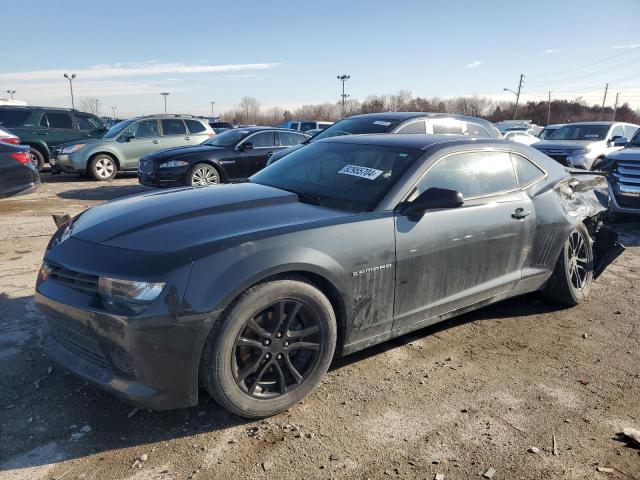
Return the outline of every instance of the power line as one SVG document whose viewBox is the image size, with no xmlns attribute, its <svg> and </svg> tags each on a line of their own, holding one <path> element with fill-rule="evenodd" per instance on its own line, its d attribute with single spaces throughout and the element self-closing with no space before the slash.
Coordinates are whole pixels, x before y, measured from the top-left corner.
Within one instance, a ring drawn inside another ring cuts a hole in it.
<svg viewBox="0 0 640 480">
<path fill-rule="evenodd" d="M 633 65 L 640 62 L 640 57 L 637 57 L 623 63 L 612 66 L 605 69 L 587 73 L 586 76 L 588 78 L 603 74 Z M 542 86 L 547 85 L 558 85 L 562 83 L 574 81 L 584 79 L 586 75 L 580 75 L 578 76 L 568 77 L 561 79 L 551 81 L 541 82 L 530 82 L 531 85 L 538 85 Z"/>
<path fill-rule="evenodd" d="M 555 75 L 567 73 L 605 63 L 609 61 L 614 60 L 630 53 L 634 53 L 636 48 L 633 48 L 612 56 L 609 56 L 601 60 L 595 62 L 591 62 L 588 64 L 559 71 L 542 74 L 535 75 L 527 75 L 532 78 L 555 76 Z"/>
</svg>

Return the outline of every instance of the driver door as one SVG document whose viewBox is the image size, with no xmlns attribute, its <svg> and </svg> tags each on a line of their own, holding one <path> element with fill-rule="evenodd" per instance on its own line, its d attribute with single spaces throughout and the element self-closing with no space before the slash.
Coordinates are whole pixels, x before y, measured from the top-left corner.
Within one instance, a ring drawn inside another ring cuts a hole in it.
<svg viewBox="0 0 640 480">
<path fill-rule="evenodd" d="M 507 152 L 478 151 L 449 154 L 437 160 L 418 183 L 412 198 L 432 187 L 443 188 L 460 191 L 466 199 L 461 207 L 428 211 L 418 219 L 395 214 L 396 240 L 396 279 L 393 329 L 432 318 L 431 324 L 438 320 L 438 316 L 481 301 L 511 290 L 521 278 L 521 270 L 533 237 L 534 214 L 532 202 L 526 193 L 518 189 L 511 157 Z"/>
<path fill-rule="evenodd" d="M 161 138 L 159 134 L 158 121 L 154 119 L 141 120 L 128 127 L 119 137 L 121 156 L 120 161 L 122 169 L 131 170 L 137 168 L 138 160 L 143 156 L 158 150 L 162 148 Z"/>
</svg>

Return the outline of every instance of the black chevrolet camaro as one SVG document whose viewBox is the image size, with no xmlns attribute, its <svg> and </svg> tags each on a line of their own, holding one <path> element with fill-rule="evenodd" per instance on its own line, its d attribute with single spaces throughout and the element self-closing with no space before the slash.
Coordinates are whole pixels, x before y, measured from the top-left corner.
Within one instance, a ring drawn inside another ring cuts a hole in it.
<svg viewBox="0 0 640 480">
<path fill-rule="evenodd" d="M 281 150 L 298 144 L 310 138 L 308 135 L 290 130 L 267 127 L 250 127 L 230 130 L 221 133 L 199 145 L 179 147 L 158 151 L 140 158 L 138 165 L 138 179 L 141 184 L 158 187 L 176 185 L 201 186 L 242 181 L 266 166 L 269 156 Z"/>
<path fill-rule="evenodd" d="M 49 356 L 79 376 L 123 398 L 148 408 L 165 409 L 196 405 L 201 386 L 228 410 L 245 417 L 267 416 L 288 409 L 309 394 L 319 382 L 335 358 L 494 302 L 540 289 L 548 300 L 567 306 L 576 305 L 588 296 L 594 279 L 622 250 L 615 233 L 602 226 L 601 218 L 607 211 L 607 185 L 605 177 L 589 172 L 570 172 L 537 150 L 509 141 L 452 136 L 395 134 L 337 137 L 310 143 L 239 184 L 165 190 L 128 197 L 87 210 L 60 227 L 48 245 L 36 285 L 36 303 L 48 319 L 49 331 L 43 343 Z"/>
</svg>

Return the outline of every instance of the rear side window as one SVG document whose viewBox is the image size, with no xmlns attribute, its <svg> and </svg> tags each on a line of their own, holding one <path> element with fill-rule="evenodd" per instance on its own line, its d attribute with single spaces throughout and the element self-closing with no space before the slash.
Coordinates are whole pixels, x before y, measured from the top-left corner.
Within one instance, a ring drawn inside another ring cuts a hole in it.
<svg viewBox="0 0 640 480">
<path fill-rule="evenodd" d="M 449 118 L 439 118 L 430 120 L 432 127 L 432 132 L 429 133 L 438 134 L 456 134 L 460 135 L 464 134 L 463 129 L 463 122 L 455 119 Z"/>
<path fill-rule="evenodd" d="M 318 126 L 319 129 L 323 129 L 327 128 L 333 124 L 330 123 L 319 123 Z"/>
<path fill-rule="evenodd" d="M 47 112 L 46 116 L 48 123 L 49 128 L 58 129 L 72 129 L 73 125 L 72 120 L 70 115 L 66 113 L 52 112 Z"/>
<path fill-rule="evenodd" d="M 277 132 L 278 137 L 280 146 L 289 146 L 296 145 L 305 141 L 307 137 L 303 135 L 292 132 Z"/>
<path fill-rule="evenodd" d="M 396 133 L 401 134 L 426 134 L 426 128 L 425 123 L 422 119 L 421 121 L 415 121 L 405 125 L 400 128 Z"/>
<path fill-rule="evenodd" d="M 0 125 L 7 127 L 14 127 L 23 125 L 25 121 L 26 121 L 30 114 L 30 110 L 20 110 L 0 109 Z"/>
<path fill-rule="evenodd" d="M 316 128 L 316 122 L 303 122 L 302 121 L 300 130 L 304 132 L 305 131 Z"/>
<path fill-rule="evenodd" d="M 295 122 L 291 122 L 289 128 L 291 129 L 298 130 L 299 127 L 299 123 Z"/>
<path fill-rule="evenodd" d="M 517 154 L 511 154 L 514 163 L 519 185 L 522 187 L 528 185 L 541 178 L 546 174 L 529 160 Z"/>
<path fill-rule="evenodd" d="M 184 122 L 180 119 L 161 119 L 163 133 L 166 137 L 166 135 L 174 135 L 185 134 L 187 133 L 186 128 Z"/>
<path fill-rule="evenodd" d="M 200 133 L 206 130 L 205 126 L 200 122 L 196 120 L 185 120 L 185 122 L 190 133 L 194 134 L 195 133 Z"/>
<path fill-rule="evenodd" d="M 465 199 L 492 195 L 516 189 L 517 183 L 511 158 L 508 152 L 466 152 L 449 155 L 439 160 L 427 172 L 425 176 L 417 185 L 418 194 L 430 188 L 442 188 L 455 190 L 461 192 Z"/>
</svg>

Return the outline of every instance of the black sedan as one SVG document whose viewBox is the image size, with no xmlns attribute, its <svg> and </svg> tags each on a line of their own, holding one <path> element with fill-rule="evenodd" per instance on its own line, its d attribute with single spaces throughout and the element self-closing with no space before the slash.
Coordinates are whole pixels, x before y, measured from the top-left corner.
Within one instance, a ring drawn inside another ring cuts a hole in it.
<svg viewBox="0 0 640 480">
<path fill-rule="evenodd" d="M 149 408 L 164 409 L 196 405 L 202 386 L 228 410 L 245 417 L 269 416 L 298 404 L 320 382 L 335 355 L 347 354 L 506 298 L 540 290 L 548 300 L 572 307 L 587 298 L 600 271 L 622 251 L 615 233 L 603 228 L 600 219 L 607 211 L 607 178 L 588 172 L 574 175 L 537 150 L 511 141 L 437 135 L 363 135 L 326 139 L 306 145 L 242 183 L 209 188 L 167 190 L 127 197 L 87 210 L 59 229 L 48 245 L 36 285 L 36 303 L 48 319 L 51 333 L 43 341 L 48 355 L 73 373 L 119 396 Z"/>
<path fill-rule="evenodd" d="M 39 175 L 37 169 L 34 165 L 28 147 L 0 142 L 0 198 L 4 198 L 19 194 L 25 194 L 35 189 L 40 182 Z"/>
<path fill-rule="evenodd" d="M 308 135 L 290 130 L 266 127 L 250 127 L 226 131 L 196 146 L 179 147 L 157 151 L 140 159 L 138 166 L 138 179 L 141 184 L 155 187 L 179 184 L 190 186 L 201 186 L 242 181 L 266 166 L 268 157 L 281 150 L 300 143 L 308 139 Z"/>
</svg>

